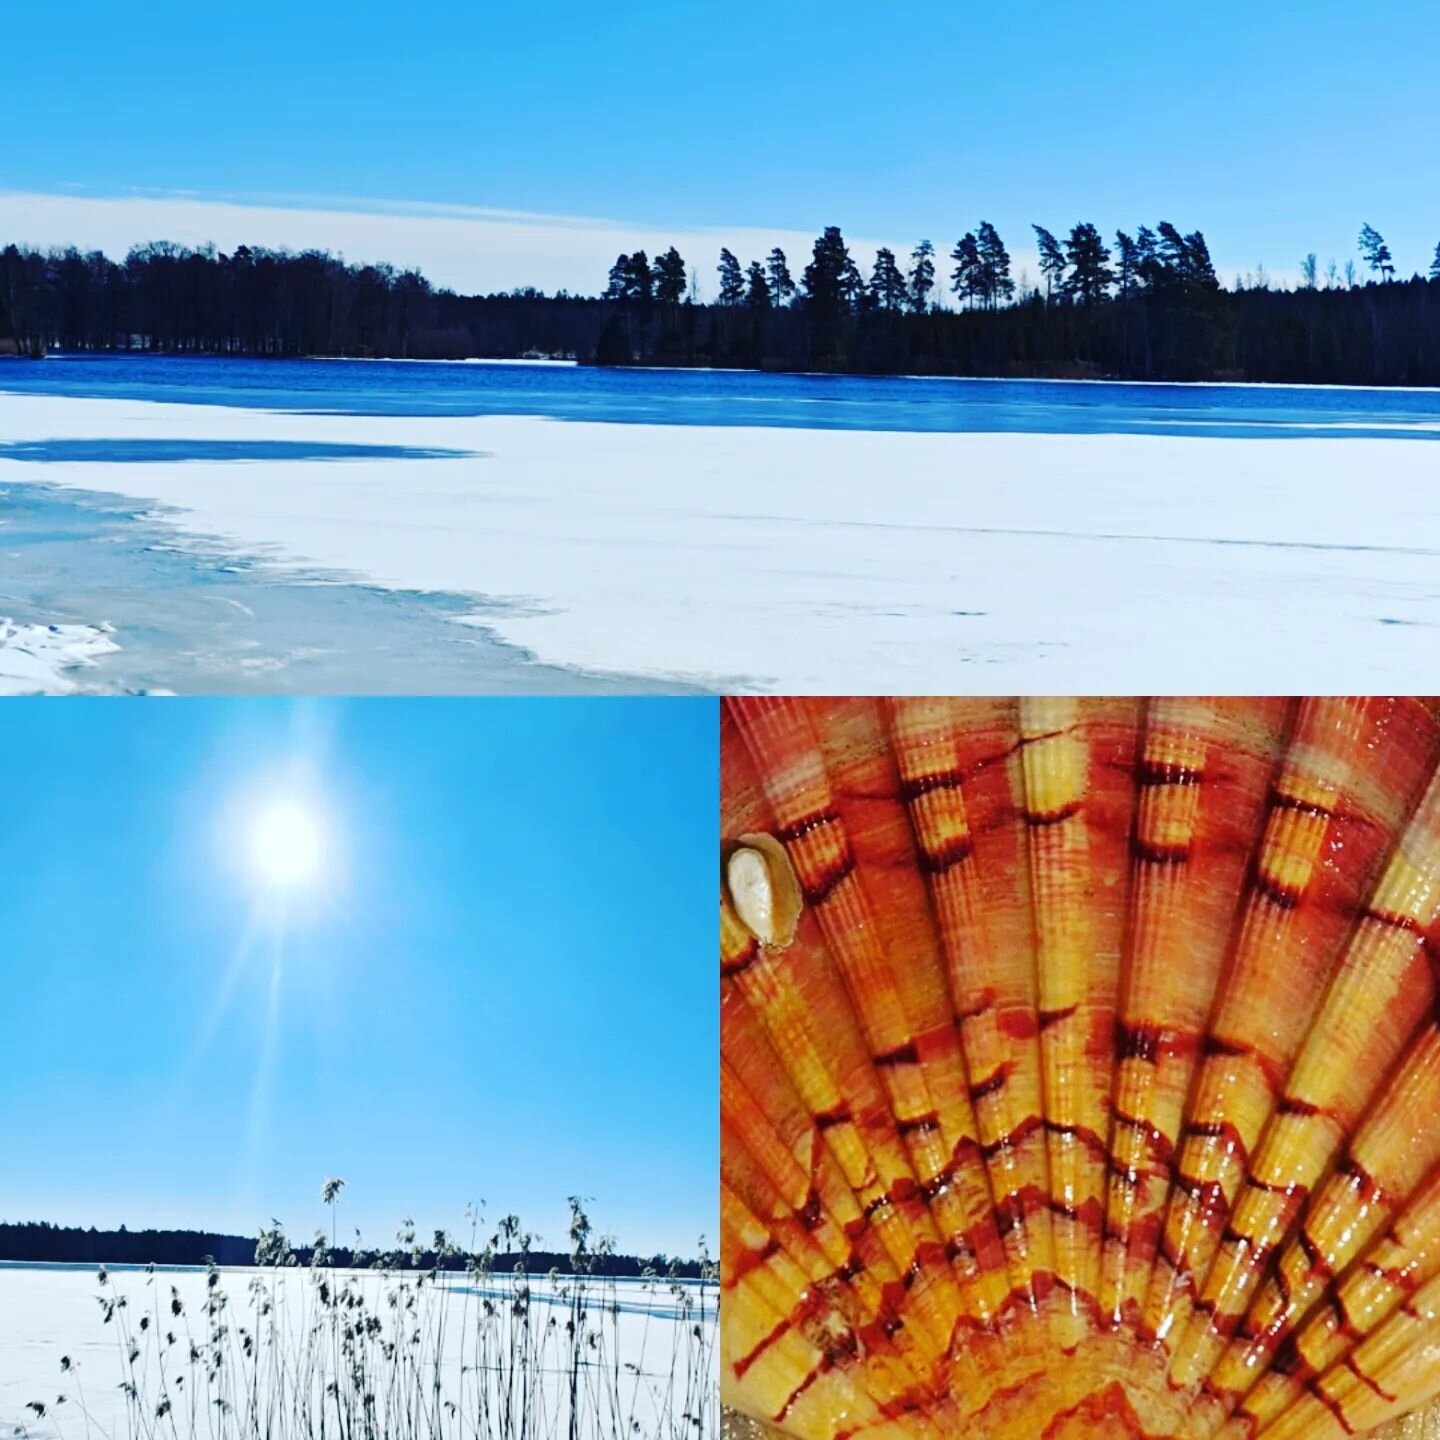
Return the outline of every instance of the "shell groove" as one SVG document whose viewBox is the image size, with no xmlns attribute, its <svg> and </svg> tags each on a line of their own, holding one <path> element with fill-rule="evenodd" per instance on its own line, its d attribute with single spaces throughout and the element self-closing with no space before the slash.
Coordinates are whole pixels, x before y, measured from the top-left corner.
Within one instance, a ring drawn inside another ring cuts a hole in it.
<svg viewBox="0 0 1440 1440">
<path fill-rule="evenodd" d="M 1440 704 L 1418 699 L 748 699 L 727 700 L 722 721 L 722 843 L 721 915 L 722 1399 L 802 1440 L 924 1436 L 1320 1440 L 1373 1431 L 1420 1435 L 1418 1412 L 1440 1394 Z"/>
</svg>

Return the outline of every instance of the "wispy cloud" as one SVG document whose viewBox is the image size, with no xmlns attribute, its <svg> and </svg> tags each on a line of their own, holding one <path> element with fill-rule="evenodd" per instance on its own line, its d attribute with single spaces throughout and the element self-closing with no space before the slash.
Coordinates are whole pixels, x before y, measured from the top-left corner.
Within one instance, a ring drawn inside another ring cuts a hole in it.
<svg viewBox="0 0 1440 1440">
<path fill-rule="evenodd" d="M 161 239 L 228 250 L 241 243 L 339 252 L 352 261 L 387 261 L 400 267 L 419 267 L 434 283 L 465 292 L 502 291 L 529 284 L 547 291 L 598 292 L 617 254 L 642 249 L 653 255 L 674 243 L 698 275 L 702 296 L 715 295 L 715 267 L 722 245 L 746 261 L 764 256 L 776 244 L 785 250 L 797 281 L 820 226 L 807 232 L 777 227 L 673 227 L 615 219 L 383 198 L 262 192 L 213 197 L 194 190 L 132 189 L 105 195 L 79 193 L 67 184 L 66 193 L 0 192 L 0 242 L 97 248 L 119 258 L 134 244 Z M 877 246 L 889 245 L 904 262 L 917 237 L 881 238 L 846 235 L 858 264 L 868 274 Z M 1011 238 L 1013 274 L 1034 284 L 1039 275 L 1037 254 L 1026 231 Z M 935 234 L 940 302 L 946 303 L 952 237 Z M 1223 283 L 1256 272 L 1253 264 L 1216 252 L 1216 265 Z M 1271 283 L 1297 284 L 1297 266 L 1269 268 Z"/>
<path fill-rule="evenodd" d="M 192 245 L 211 243 L 224 250 L 242 243 L 335 250 L 355 261 L 384 260 L 403 267 L 418 266 L 436 283 L 465 291 L 504 290 L 523 285 L 590 293 L 602 288 L 616 254 L 642 249 L 652 254 L 674 244 L 698 272 L 702 294 L 714 294 L 714 269 L 722 244 L 746 261 L 764 256 L 775 244 L 785 249 L 797 278 L 815 234 L 776 228 L 670 228 L 620 220 L 404 201 L 286 195 L 208 197 L 192 192 L 131 191 L 109 195 L 52 194 L 0 191 L 0 241 L 96 248 L 118 257 L 135 244 L 161 238 Z M 881 240 L 850 239 L 858 263 L 867 269 Z"/>
</svg>

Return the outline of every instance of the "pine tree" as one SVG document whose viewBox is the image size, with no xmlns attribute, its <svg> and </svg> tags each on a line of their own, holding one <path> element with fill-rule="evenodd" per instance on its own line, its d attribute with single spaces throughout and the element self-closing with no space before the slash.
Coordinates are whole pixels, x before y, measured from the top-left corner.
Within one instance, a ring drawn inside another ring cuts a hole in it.
<svg viewBox="0 0 1440 1440">
<path fill-rule="evenodd" d="M 1184 238 L 1188 262 L 1188 277 L 1191 283 L 1206 289 L 1219 290 L 1219 281 L 1203 233 L 1198 230 L 1188 234 Z"/>
<path fill-rule="evenodd" d="M 803 271 L 802 282 L 807 304 L 822 310 L 829 308 L 848 308 L 853 299 L 853 277 L 857 272 L 839 227 L 829 226 L 814 243 L 812 258 Z"/>
<path fill-rule="evenodd" d="M 969 303 L 972 308 L 983 287 L 981 275 L 982 265 L 977 237 L 973 232 L 967 232 L 957 243 L 950 256 L 957 263 L 951 275 L 951 287 L 958 297 Z"/>
<path fill-rule="evenodd" d="M 815 242 L 811 259 L 802 273 L 803 292 L 807 303 L 813 306 L 835 301 L 838 297 L 844 247 L 838 227 L 828 227 Z"/>
<path fill-rule="evenodd" d="M 1440 243 L 1437 243 L 1435 252 L 1429 272 L 1429 278 L 1432 280 L 1440 280 Z"/>
<path fill-rule="evenodd" d="M 981 221 L 977 239 L 980 267 L 981 295 L 987 308 L 993 309 L 1013 298 L 1015 287 L 1010 271 L 1010 257 L 995 227 L 989 221 Z"/>
<path fill-rule="evenodd" d="M 745 294 L 745 280 L 739 261 L 727 248 L 722 248 L 717 269 L 720 276 L 719 303 L 725 306 L 734 306 L 741 303 Z"/>
<path fill-rule="evenodd" d="M 787 305 L 796 292 L 796 287 L 789 271 L 786 257 L 782 249 L 775 247 L 770 253 L 766 263 L 767 269 L 767 280 L 772 301 L 777 306 Z"/>
<path fill-rule="evenodd" d="M 1158 226 L 1158 238 L 1155 249 L 1156 257 L 1163 279 L 1186 282 L 1192 278 L 1190 253 L 1185 239 L 1171 222 L 1161 221 Z"/>
<path fill-rule="evenodd" d="M 678 305 L 684 298 L 687 282 L 686 263 L 673 245 L 653 263 L 655 297 L 663 304 Z"/>
<path fill-rule="evenodd" d="M 1302 288 L 1313 290 L 1317 288 L 1318 278 L 1318 260 L 1315 252 L 1308 252 L 1301 261 L 1301 268 Z"/>
<path fill-rule="evenodd" d="M 752 261 L 746 271 L 747 282 L 746 303 L 753 311 L 764 311 L 770 309 L 772 298 L 769 284 L 764 266 L 758 261 Z"/>
<path fill-rule="evenodd" d="M 1065 249 L 1070 271 L 1064 282 L 1067 295 L 1087 305 L 1093 305 L 1103 300 L 1115 277 L 1108 266 L 1109 252 L 1095 226 L 1086 221 L 1074 225 L 1065 244 Z"/>
<path fill-rule="evenodd" d="M 630 276 L 631 298 L 643 305 L 648 303 L 652 298 L 654 290 L 654 276 L 646 252 L 641 250 L 634 253 L 630 258 Z"/>
<path fill-rule="evenodd" d="M 870 293 L 876 307 L 888 311 L 899 311 L 905 307 L 908 296 L 906 281 L 897 264 L 892 250 L 883 247 L 878 249 L 870 283 Z"/>
<path fill-rule="evenodd" d="M 1390 251 L 1382 236 L 1367 223 L 1362 226 L 1359 238 L 1359 247 L 1362 257 L 1373 271 L 1381 276 L 1382 281 L 1390 279 L 1395 274 Z"/>
<path fill-rule="evenodd" d="M 928 309 L 930 292 L 934 289 L 934 246 L 928 239 L 922 239 L 911 254 L 911 266 L 908 276 L 908 300 L 911 311 L 920 315 Z"/>
<path fill-rule="evenodd" d="M 603 298 L 628 304 L 637 303 L 643 306 L 650 301 L 654 292 L 655 276 L 644 251 L 637 251 L 630 255 L 621 254 L 610 269 L 607 289 Z"/>
<path fill-rule="evenodd" d="M 1036 237 L 1039 251 L 1039 267 L 1046 280 L 1046 302 L 1050 302 L 1053 290 L 1062 290 L 1066 262 L 1064 254 L 1054 235 L 1043 227 L 1031 224 Z"/>
<path fill-rule="evenodd" d="M 1150 227 L 1143 225 L 1137 229 L 1135 241 L 1137 276 L 1142 287 L 1149 289 L 1153 288 L 1161 278 L 1162 268 L 1158 253 L 1158 244 L 1156 234 Z"/>
<path fill-rule="evenodd" d="M 839 227 L 828 226 L 814 244 L 812 258 L 805 268 L 802 280 L 806 310 L 812 318 L 810 343 L 812 359 L 828 364 L 843 364 L 846 350 L 844 318 L 854 310 L 863 286 Z"/>
<path fill-rule="evenodd" d="M 632 255 L 620 255 L 611 267 L 608 286 L 605 290 L 605 300 L 617 300 L 625 304 L 648 305 L 655 290 L 656 272 L 649 268 L 649 256 L 643 251 L 637 251 Z M 417 273 L 413 278 L 403 274 L 395 284 L 395 288 L 414 292 L 421 286 L 428 295 L 430 285 Z"/>
<path fill-rule="evenodd" d="M 1116 254 L 1118 261 L 1117 280 L 1121 300 L 1128 299 L 1140 285 L 1140 273 L 1139 269 L 1140 255 L 1137 241 L 1122 230 L 1116 230 Z"/>
<path fill-rule="evenodd" d="M 608 283 L 603 299 L 622 302 L 628 298 L 630 292 L 631 274 L 631 257 L 627 254 L 621 254 L 609 270 Z"/>
</svg>

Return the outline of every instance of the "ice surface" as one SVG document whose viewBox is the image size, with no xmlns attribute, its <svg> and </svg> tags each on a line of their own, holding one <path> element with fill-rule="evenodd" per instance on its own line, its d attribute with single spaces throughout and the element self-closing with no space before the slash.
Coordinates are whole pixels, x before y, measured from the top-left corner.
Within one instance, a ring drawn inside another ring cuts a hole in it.
<svg viewBox="0 0 1440 1440">
<path fill-rule="evenodd" d="M 1118 434 L 913 433 L 608 424 L 497 416 L 337 416 L 125 401 L 0 395 L 0 432 L 11 442 L 249 441 L 468 452 L 455 458 L 227 461 L 199 459 L 152 465 L 61 459 L 40 465 L 0 456 L 0 483 L 42 480 L 164 505 L 164 522 L 277 568 L 321 567 L 397 590 L 475 594 L 478 623 L 550 664 L 731 687 L 798 691 L 1319 691 L 1411 686 L 1428 671 L 1440 617 L 1438 454 L 1432 440 L 1333 436 L 1275 439 Z"/>
<path fill-rule="evenodd" d="M 265 569 L 217 541 L 181 534 L 159 514 L 149 514 L 124 497 L 40 484 L 11 485 L 0 493 L 0 612 L 17 624 L 110 623 L 118 646 L 89 666 L 65 671 L 66 680 L 85 693 L 353 694 L 634 693 L 648 687 L 643 678 L 593 675 L 538 664 L 499 640 L 482 621 L 456 625 L 460 616 L 475 622 L 475 597 L 381 589 L 303 568 Z M 649 681 L 650 690 L 673 690 L 675 685 Z"/>
<path fill-rule="evenodd" d="M 0 696 L 66 693 L 76 688 L 73 670 L 92 665 L 97 656 L 118 650 L 109 625 L 57 624 L 21 624 L 0 615 Z"/>
<path fill-rule="evenodd" d="M 179 1436 L 215 1434 L 206 1411 L 220 1391 L 206 1391 L 203 1366 L 190 1366 L 187 1353 L 192 1338 L 205 1345 L 209 1293 L 204 1270 L 161 1267 L 152 1276 L 136 1268 L 111 1269 L 105 1285 L 91 1266 L 0 1264 L 0 1433 L 9 1436 L 19 1427 L 36 1440 L 172 1433 L 169 1424 L 155 1425 L 155 1405 L 163 1393 L 173 1404 Z M 598 1368 L 581 1377 L 593 1389 L 585 1413 L 639 1421 L 636 1439 L 684 1432 L 704 1438 L 711 1435 L 716 1402 L 714 1288 L 683 1284 L 689 1308 L 683 1312 L 668 1280 L 613 1282 L 614 1309 L 591 1306 L 585 1324 L 597 1343 L 585 1348 L 607 1375 L 619 1374 L 613 1405 L 598 1397 L 606 1383 Z M 444 1295 L 429 1285 L 416 1289 L 417 1272 L 320 1271 L 332 1294 L 349 1283 L 364 1305 L 347 1313 L 373 1315 L 382 1325 L 382 1339 L 420 1329 L 431 1376 L 437 1355 L 442 1399 L 459 1400 L 469 1416 L 450 1415 L 436 1423 L 435 1436 L 476 1439 L 477 1377 L 497 1354 L 474 1349 L 477 1309 L 488 1297 L 501 1311 L 491 1334 L 503 1337 L 515 1293 L 515 1276 L 470 1281 L 463 1273 L 442 1277 Z M 285 1396 L 296 1399 L 295 1374 L 305 1373 L 313 1383 L 315 1402 L 339 1364 L 324 1345 L 317 1357 L 305 1354 L 310 1323 L 324 1320 L 313 1277 L 307 1270 L 221 1269 L 227 1375 L 251 1377 L 243 1361 L 242 1330 L 258 1336 L 267 1326 L 260 1307 L 266 1300 L 287 1329 Z M 528 1399 L 533 1427 L 527 1433 L 544 1440 L 564 1413 L 568 1373 L 558 1368 L 569 1310 L 563 1291 L 567 1278 L 530 1277 L 532 1332 L 537 1347 L 527 1370 L 541 1392 Z M 683 1420 L 687 1389 L 707 1403 L 702 1432 Z M 132 1377 L 125 1355 L 133 1342 L 140 1351 L 133 1371 L 142 1404 L 132 1407 L 121 1385 Z M 232 1422 L 220 1434 L 241 1432 L 248 1398 L 229 1391 Z M 126 1297 L 126 1308 L 106 1322 L 98 1300 Z M 402 1332 L 396 1318 L 405 1295 L 415 1296 L 416 1306 Z M 446 1323 L 442 1336 L 433 1326 L 443 1297 Z M 274 1434 L 298 1434 L 301 1424 L 276 1424 Z M 172 1285 L 183 1307 L 179 1316 L 171 1312 Z M 398 1312 L 387 1304 L 387 1292 L 402 1298 Z M 36 1402 L 47 1407 L 43 1419 L 27 1407 Z"/>
</svg>

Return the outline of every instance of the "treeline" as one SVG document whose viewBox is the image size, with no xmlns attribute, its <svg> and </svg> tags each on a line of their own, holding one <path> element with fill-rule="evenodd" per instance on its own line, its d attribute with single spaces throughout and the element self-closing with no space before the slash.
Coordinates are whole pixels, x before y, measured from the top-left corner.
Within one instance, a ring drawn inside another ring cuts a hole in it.
<svg viewBox="0 0 1440 1440">
<path fill-rule="evenodd" d="M 0 250 L 0 343 L 22 352 L 132 350 L 271 356 L 320 355 L 432 358 L 551 356 L 604 365 L 712 366 L 869 373 L 1440 385 L 1440 245 L 1426 275 L 1398 280 L 1389 246 L 1368 223 L 1359 234 L 1360 267 L 1304 257 L 1297 287 L 1274 286 L 1262 272 L 1222 285 L 1203 234 L 1163 222 L 1107 237 L 1083 221 L 1062 235 L 1034 226 L 1039 275 L 1015 274 L 1009 250 L 994 225 L 984 222 L 954 243 L 947 265 L 928 240 L 902 258 L 882 247 L 864 275 L 837 226 L 825 229 L 797 276 L 780 248 L 746 262 L 722 249 L 713 299 L 702 300 L 699 277 L 674 246 L 653 259 L 643 251 L 618 256 L 602 295 L 591 297 L 526 291 L 467 297 L 432 287 L 421 274 L 381 265 L 354 266 L 324 252 L 289 253 L 242 246 L 229 255 L 159 243 L 136 248 L 119 264 L 95 252 Z"/>
<path fill-rule="evenodd" d="M 948 285 L 942 284 L 936 247 L 922 240 L 903 263 L 890 248 L 879 248 L 868 276 L 863 274 L 837 226 L 823 231 L 797 281 L 782 249 L 745 264 L 726 248 L 720 252 L 716 303 L 696 305 L 694 272 L 682 291 L 685 262 L 673 248 L 652 263 L 644 252 L 617 257 L 604 296 L 615 306 L 594 355 L 600 364 L 705 364 L 866 373 L 1386 384 L 1440 384 L 1440 245 L 1426 276 L 1398 281 L 1388 245 L 1368 223 L 1359 235 L 1368 280 L 1349 261 L 1343 272 L 1332 261 L 1323 277 L 1313 253 L 1302 261 L 1299 287 L 1277 288 L 1261 273 L 1222 286 L 1202 231 L 1183 233 L 1169 221 L 1116 233 L 1112 245 L 1091 223 L 1076 224 L 1063 239 L 1034 225 L 1039 276 L 1015 276 L 1007 247 L 993 224 L 984 221 L 951 249 Z M 942 290 L 953 296 L 953 309 L 937 303 Z"/>
<path fill-rule="evenodd" d="M 274 1263 L 277 1232 L 268 1232 L 258 1239 L 190 1230 L 103 1230 L 56 1226 L 45 1222 L 0 1223 L 0 1260 L 95 1265 L 203 1265 L 211 1262 L 232 1268 Z M 367 1267 L 380 1262 L 426 1269 L 466 1270 L 470 1257 L 450 1244 L 448 1237 L 438 1233 L 429 1244 L 413 1242 L 394 1252 L 331 1247 L 321 1240 L 318 1248 L 325 1263 L 341 1267 Z M 601 1251 L 587 1257 L 593 1273 L 624 1278 L 651 1274 L 700 1279 L 702 1261 L 674 1259 L 663 1254 L 645 1258 Z M 490 1263 L 495 1271 L 511 1271 L 520 1263 L 530 1274 L 547 1274 L 552 1268 L 568 1274 L 572 1268 L 572 1253 L 528 1248 L 490 1255 Z M 316 1254 L 316 1246 L 284 1246 L 299 1265 L 309 1265 Z"/>
<path fill-rule="evenodd" d="M 136 247 L 118 264 L 99 252 L 22 249 L 12 244 L 0 251 L 0 348 L 35 357 L 51 351 L 138 351 L 276 357 L 308 355 L 409 358 L 515 357 L 526 354 L 574 356 L 592 351 L 609 309 L 601 300 L 524 290 L 502 295 L 464 296 L 433 287 L 421 273 L 385 265 L 352 265 L 324 251 L 287 252 L 242 245 L 230 254 L 158 242 Z"/>
</svg>

